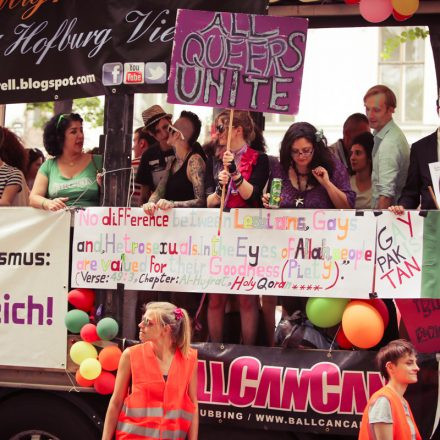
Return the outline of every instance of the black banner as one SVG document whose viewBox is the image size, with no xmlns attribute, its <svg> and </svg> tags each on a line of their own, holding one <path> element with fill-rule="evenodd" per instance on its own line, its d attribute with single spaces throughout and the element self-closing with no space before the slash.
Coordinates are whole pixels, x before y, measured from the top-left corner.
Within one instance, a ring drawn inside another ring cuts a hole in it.
<svg viewBox="0 0 440 440">
<path fill-rule="evenodd" d="M 199 351 L 198 387 L 199 409 L 202 422 L 254 429 L 272 430 L 342 435 L 358 435 L 362 413 L 370 395 L 383 386 L 382 378 L 374 366 L 375 352 L 358 351 L 291 350 L 272 348 L 240 346 L 215 344 L 194 344 Z M 420 368 L 418 383 L 409 386 L 406 395 L 423 438 L 430 438 L 436 423 L 435 418 L 438 402 L 438 363 L 435 355 L 420 355 L 418 360 Z"/>
<path fill-rule="evenodd" d="M 177 8 L 265 14 L 267 0 L 101 0 L 54 0 L 26 1 L 0 0 L 0 104 L 23 102 L 49 101 L 117 93 L 166 92 L 175 26 Z"/>
</svg>

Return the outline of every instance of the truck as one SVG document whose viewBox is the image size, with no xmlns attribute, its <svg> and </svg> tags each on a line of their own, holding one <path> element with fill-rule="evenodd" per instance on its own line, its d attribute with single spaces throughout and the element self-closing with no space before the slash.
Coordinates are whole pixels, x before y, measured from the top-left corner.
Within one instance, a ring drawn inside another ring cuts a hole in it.
<svg viewBox="0 0 440 440">
<path fill-rule="evenodd" d="M 1 47 L 8 64 L 7 74 L 1 77 L 2 103 L 47 101 L 54 100 L 58 111 L 69 111 L 68 99 L 80 96 L 94 96 L 105 92 L 105 118 L 100 150 L 105 153 L 104 162 L 106 170 L 128 169 L 105 176 L 102 207 L 126 207 L 127 195 L 119 189 L 129 185 L 133 112 L 133 93 L 164 91 L 164 84 L 137 83 L 137 75 L 119 79 L 117 70 L 94 70 L 91 64 L 101 67 L 107 63 L 112 68 L 125 63 L 106 50 L 110 40 L 123 41 L 131 51 L 136 43 L 148 43 L 152 62 L 169 62 L 174 26 L 173 20 L 177 7 L 263 14 L 267 3 L 250 1 L 238 6 L 231 2 L 190 1 L 184 5 L 172 2 L 165 8 L 159 1 L 152 4 L 134 0 L 121 12 L 115 2 L 96 1 L 83 11 L 84 2 L 78 1 L 49 5 L 46 1 L 31 5 L 9 2 L 0 7 L 0 21 L 5 23 L 0 40 L 9 43 Z M 79 337 L 59 330 L 68 307 L 66 296 L 72 283 L 69 259 L 73 254 L 70 238 L 71 213 L 42 213 L 30 208 L 5 208 L 0 221 L 0 260 L 2 268 L 0 319 L 2 338 L 0 377 L 0 439 L 94 439 L 100 437 L 109 397 L 77 385 L 74 375 L 77 368 L 67 354 Z M 198 375 L 201 425 L 200 438 L 214 440 L 225 434 L 232 439 L 255 438 L 313 439 L 325 434 L 330 438 L 356 438 L 361 415 L 368 397 L 384 383 L 374 364 L 374 352 L 325 349 L 290 349 L 242 346 L 231 344 L 195 343 L 199 353 Z M 419 383 L 409 388 L 407 395 L 424 438 L 439 438 L 439 359 L 437 353 L 423 353 L 419 359 L 421 368 Z M 310 5 L 292 4 L 269 6 L 269 15 L 309 15 L 311 26 L 327 26 L 334 19 L 340 24 L 361 25 L 361 19 L 346 6 L 338 4 L 316 5 L 310 13 Z M 422 2 L 420 15 L 413 16 L 412 23 L 429 25 L 439 79 L 439 2 Z M 97 305 L 102 305 L 101 316 L 114 316 L 120 323 L 125 279 L 114 288 L 97 290 Z M 438 299 L 419 299 L 424 315 L 438 311 Z M 121 331 L 115 341 L 122 349 L 137 342 L 124 338 Z M 62 63 L 64 50 L 76 52 L 74 61 Z M 163 43 L 168 54 L 155 53 L 151 47 Z M 142 56 L 132 52 L 127 62 L 143 60 Z M 20 66 L 21 71 L 34 72 L 26 78 L 10 65 Z M 348 15 L 337 18 L 331 15 L 340 11 Z M 33 243 L 33 236 L 44 238 Z"/>
</svg>

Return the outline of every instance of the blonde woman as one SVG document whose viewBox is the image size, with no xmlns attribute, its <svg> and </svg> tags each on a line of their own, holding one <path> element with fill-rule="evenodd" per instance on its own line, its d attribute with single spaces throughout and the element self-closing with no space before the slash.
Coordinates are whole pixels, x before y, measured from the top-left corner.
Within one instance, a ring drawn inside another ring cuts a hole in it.
<svg viewBox="0 0 440 440">
<path fill-rule="evenodd" d="M 189 317 L 185 310 L 166 302 L 153 302 L 147 304 L 145 313 L 139 325 L 139 338 L 142 343 L 124 350 L 118 369 L 115 387 L 106 415 L 102 440 L 111 440 L 115 434 L 117 440 L 166 438 L 196 440 L 198 435 L 197 368 L 197 352 L 190 347 L 191 329 Z"/>
</svg>

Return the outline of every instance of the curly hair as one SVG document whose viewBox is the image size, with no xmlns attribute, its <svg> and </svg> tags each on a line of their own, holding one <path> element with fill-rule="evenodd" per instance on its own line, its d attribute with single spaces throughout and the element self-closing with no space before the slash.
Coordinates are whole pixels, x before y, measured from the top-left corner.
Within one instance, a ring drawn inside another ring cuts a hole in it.
<svg viewBox="0 0 440 440">
<path fill-rule="evenodd" d="M 330 177 L 332 177 L 335 165 L 332 154 L 327 147 L 327 139 L 322 135 L 317 135 L 318 131 L 312 124 L 305 122 L 299 122 L 291 125 L 285 134 L 281 143 L 280 152 L 280 162 L 284 171 L 288 174 L 289 168 L 294 165 L 291 151 L 292 145 L 297 139 L 304 138 L 308 140 L 312 145 L 314 150 L 311 162 L 309 166 L 312 169 L 321 166 L 326 169 Z M 309 180 L 315 185 L 319 184 L 318 183 L 312 174 Z"/>
<path fill-rule="evenodd" d="M 23 144 L 20 139 L 15 133 L 8 129 L 4 127 L 0 127 L 1 134 L 0 137 L 0 157 L 4 162 L 13 167 L 17 168 L 25 174 L 26 173 L 28 158 L 26 150 Z"/>
<path fill-rule="evenodd" d="M 50 156 L 58 157 L 62 155 L 65 137 L 65 133 L 72 121 L 78 121 L 82 123 L 84 121 L 79 114 L 75 113 L 66 114 L 60 113 L 51 118 L 44 127 L 43 138 L 44 147 Z"/>
</svg>

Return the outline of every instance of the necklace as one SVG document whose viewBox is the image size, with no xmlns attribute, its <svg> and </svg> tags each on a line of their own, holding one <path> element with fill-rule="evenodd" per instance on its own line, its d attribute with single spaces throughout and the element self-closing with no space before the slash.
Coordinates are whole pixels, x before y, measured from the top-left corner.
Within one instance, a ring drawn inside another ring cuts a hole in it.
<svg viewBox="0 0 440 440">
<path fill-rule="evenodd" d="M 309 185 L 310 172 L 304 173 L 300 173 L 297 168 L 295 162 L 293 162 L 292 165 L 293 170 L 295 171 L 298 188 L 299 194 L 297 198 L 295 198 L 295 207 L 299 207 L 304 206 L 305 192 L 306 192 Z M 304 189 L 302 189 L 301 184 L 301 177 L 306 177 L 306 181 Z"/>
</svg>

